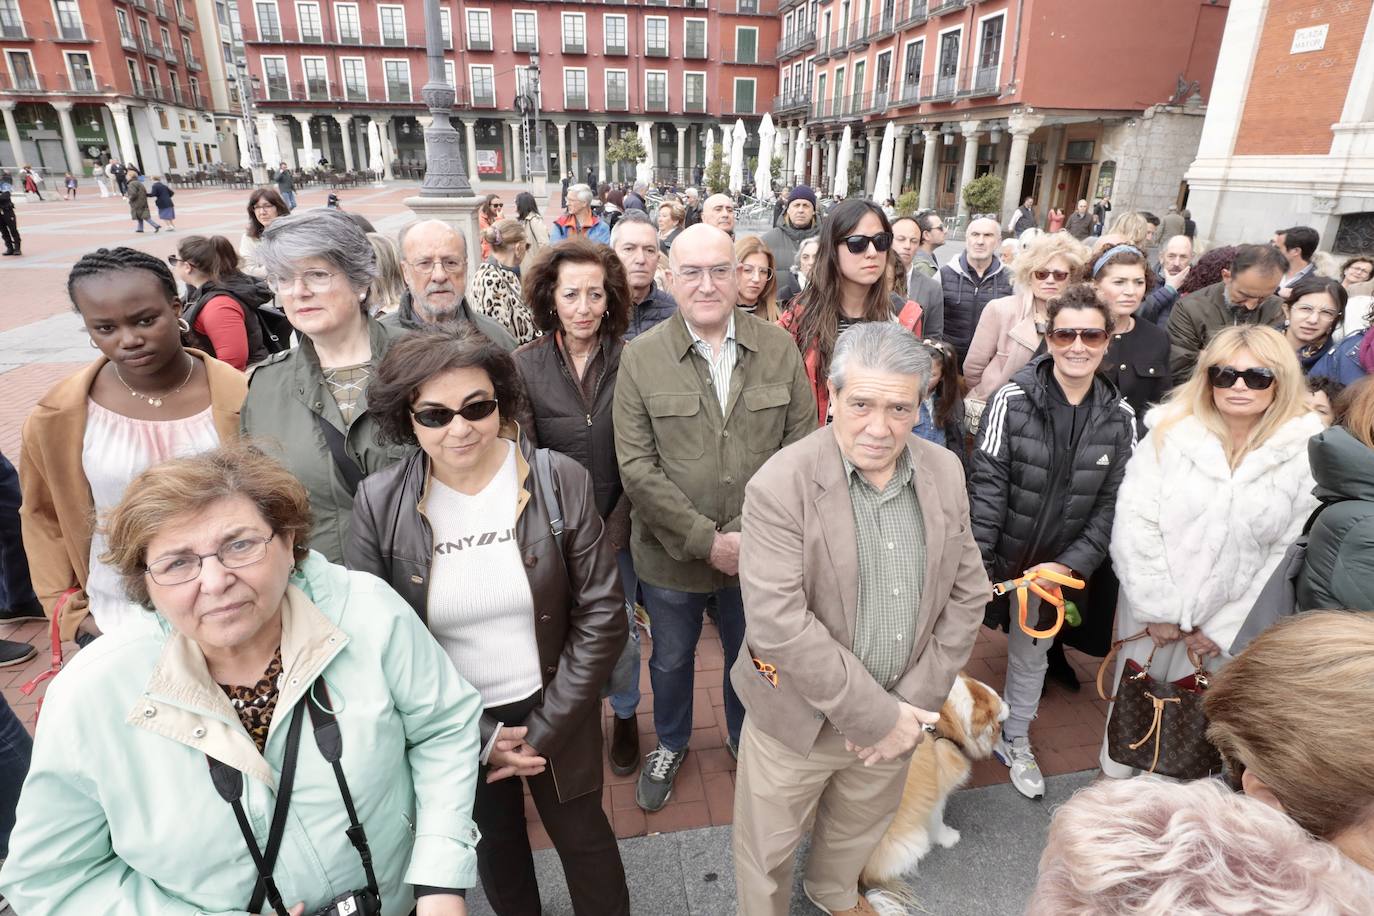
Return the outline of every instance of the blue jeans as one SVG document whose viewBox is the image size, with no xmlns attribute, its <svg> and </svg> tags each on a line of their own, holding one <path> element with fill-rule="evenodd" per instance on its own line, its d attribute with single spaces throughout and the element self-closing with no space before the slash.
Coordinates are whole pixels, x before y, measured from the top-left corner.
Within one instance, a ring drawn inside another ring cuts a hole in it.
<svg viewBox="0 0 1374 916">
<path fill-rule="evenodd" d="M 0 453 L 0 607 L 11 608 L 34 604 L 37 600 L 31 584 L 30 573 L 22 541 L 20 516 L 21 494 L 18 477 L 14 466 L 4 455 Z"/>
<path fill-rule="evenodd" d="M 1 693 L 0 696 L 0 859 L 8 856 L 9 842 L 16 818 L 16 811 L 21 789 L 29 769 L 33 744 L 32 739 Z"/>
<path fill-rule="evenodd" d="M 150 217 L 146 221 L 148 225 L 152 226 L 155 229 L 160 229 L 160 224 Z M 145 231 L 144 227 L 145 219 L 137 219 L 138 227 L 136 231 L 141 232 Z"/>
<path fill-rule="evenodd" d="M 292 211 L 297 208 L 297 200 L 294 191 L 281 191 L 281 195 L 284 201 Z"/>
<path fill-rule="evenodd" d="M 659 744 L 673 752 L 687 748 L 692 733 L 695 650 L 701 633 L 707 600 L 714 593 L 717 605 L 716 620 L 724 649 L 725 663 L 722 678 L 727 726 L 730 740 L 738 745 L 745 710 L 730 682 L 730 673 L 743 642 L 745 626 L 740 587 L 723 588 L 711 593 L 693 593 L 655 587 L 641 581 L 640 586 L 653 628 L 653 647 L 650 662 L 650 673 L 654 699 L 654 721 Z"/>
<path fill-rule="evenodd" d="M 617 560 L 626 599 L 626 611 L 629 618 L 629 639 L 634 648 L 634 663 L 630 665 L 628 655 L 624 665 L 618 664 L 611 675 L 609 699 L 616 718 L 627 719 L 634 716 L 641 697 L 639 652 L 641 641 L 641 636 L 633 615 L 633 610 L 639 585 L 629 548 L 617 551 Z"/>
</svg>

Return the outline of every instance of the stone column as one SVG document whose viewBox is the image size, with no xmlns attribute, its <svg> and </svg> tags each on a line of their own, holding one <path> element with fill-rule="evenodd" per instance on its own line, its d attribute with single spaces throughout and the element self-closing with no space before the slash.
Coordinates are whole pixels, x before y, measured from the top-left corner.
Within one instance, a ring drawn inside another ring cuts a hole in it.
<svg viewBox="0 0 1374 916">
<path fill-rule="evenodd" d="M 384 113 L 371 116 L 373 120 L 377 123 L 381 148 L 381 153 L 384 163 L 384 179 L 389 181 L 395 179 L 392 167 L 393 149 L 391 134 L 391 115 Z"/>
<path fill-rule="evenodd" d="M 923 131 L 924 146 L 922 171 L 918 199 L 918 208 L 931 209 L 934 205 L 936 182 L 936 174 L 938 167 L 938 151 L 942 138 L 940 131 L 932 129 Z"/>
<path fill-rule="evenodd" d="M 827 192 L 833 192 L 835 184 L 838 150 L 838 138 L 832 134 L 828 139 L 825 171 Z"/>
<path fill-rule="evenodd" d="M 511 166 L 510 173 L 514 181 L 524 181 L 523 164 L 523 156 L 519 122 L 507 122 L 510 139 L 510 160 Z"/>
<path fill-rule="evenodd" d="M 689 126 L 679 124 L 675 126 L 677 133 L 677 175 L 676 180 L 684 185 L 688 183 L 690 177 L 687 172 L 686 149 Z"/>
<path fill-rule="evenodd" d="M 606 125 L 598 122 L 595 126 L 598 134 L 598 182 L 606 182 L 606 165 L 605 161 L 606 151 L 606 141 L 605 137 Z"/>
<path fill-rule="evenodd" d="M 353 119 L 351 114 L 336 114 L 332 116 L 339 126 L 346 171 L 354 171 L 355 163 L 350 134 L 350 123 Z"/>
<path fill-rule="evenodd" d="M 959 123 L 960 132 L 963 136 L 963 153 L 960 177 L 956 190 L 958 209 L 958 216 L 960 231 L 966 229 L 970 215 L 968 207 L 963 198 L 962 191 L 963 187 L 973 180 L 976 167 L 980 121 L 971 120 Z"/>
<path fill-rule="evenodd" d="M 68 167 L 73 175 L 81 175 L 83 171 L 82 164 L 82 159 L 76 138 L 75 130 L 71 115 L 73 103 L 64 101 L 53 101 L 49 103 L 57 111 L 61 136 Z"/>
<path fill-rule="evenodd" d="M 107 103 L 106 106 L 113 118 L 121 156 L 121 163 L 128 163 L 135 162 L 137 158 L 136 148 L 129 120 L 129 113 L 127 105 L 120 103 Z M 13 142 L 17 143 L 17 131 L 8 127 L 13 115 L 8 113 L 6 122 Z M 21 157 L 19 165 L 23 164 Z"/>
<path fill-rule="evenodd" d="M 822 153 L 821 143 L 818 141 L 811 145 L 809 184 L 815 189 L 821 185 L 822 167 L 821 157 Z"/>
<path fill-rule="evenodd" d="M 903 192 L 907 174 L 907 125 L 898 125 L 895 130 L 895 136 L 893 158 L 891 195 L 894 199 L 899 198 Z"/>
<path fill-rule="evenodd" d="M 1065 125 L 1050 125 L 1045 145 L 1045 160 L 1043 167 L 1039 198 L 1036 202 L 1037 209 L 1042 221 L 1047 220 L 1049 208 L 1057 191 L 1057 174 L 1065 138 Z M 1068 203 L 1066 212 L 1071 211 L 1076 205 L 1076 199 Z"/>
<path fill-rule="evenodd" d="M 866 149 L 866 166 L 864 191 L 866 196 L 871 198 L 876 183 L 879 155 L 884 131 L 871 129 L 865 132 L 869 140 Z M 883 201 L 876 201 L 880 206 Z"/>
<path fill-rule="evenodd" d="M 0 111 L 3 115 L 3 119 L 15 164 L 16 169 L 22 168 L 24 164 L 24 156 L 18 128 L 14 113 L 18 103 L 11 101 L 0 102 Z"/>
<path fill-rule="evenodd" d="M 1036 115 L 1012 115 L 1009 119 L 1009 132 L 1011 137 L 1007 170 L 1007 176 L 1002 204 L 1001 221 L 1004 227 L 1020 204 L 1021 179 L 1024 173 L 1029 137 L 1043 122 L 1043 117 Z"/>
<path fill-rule="evenodd" d="M 571 168 L 571 162 L 567 154 L 567 133 L 570 123 L 566 122 L 554 122 L 558 139 L 558 154 L 560 166 L 560 174 L 556 177 L 561 188 L 562 180 Z"/>
<path fill-rule="evenodd" d="M 300 168 L 314 168 L 318 159 L 316 152 L 313 138 L 311 134 L 311 124 L 312 116 L 308 114 L 292 114 L 293 117 L 301 127 L 303 148 L 306 161 L 300 164 Z"/>
<path fill-rule="evenodd" d="M 797 148 L 803 148 L 806 141 L 806 134 L 804 125 L 799 125 L 794 128 L 792 136 L 792 160 L 787 167 L 795 171 L 796 155 Z M 803 169 L 801 173 L 796 174 L 795 181 L 802 184 L 810 184 L 805 173 L 806 172 L 805 157 L 803 160 Z"/>
<path fill-rule="evenodd" d="M 465 131 L 465 142 L 470 180 L 471 185 L 474 189 L 478 187 L 479 180 L 477 158 L 476 154 L 475 121 L 471 119 L 463 119 L 462 123 Z"/>
</svg>

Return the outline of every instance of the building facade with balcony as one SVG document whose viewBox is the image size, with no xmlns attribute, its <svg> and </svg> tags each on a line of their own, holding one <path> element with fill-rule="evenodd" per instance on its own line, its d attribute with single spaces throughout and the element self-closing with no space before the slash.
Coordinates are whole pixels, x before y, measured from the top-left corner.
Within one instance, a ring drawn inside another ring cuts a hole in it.
<svg viewBox="0 0 1374 916">
<path fill-rule="evenodd" d="M 0 164 L 10 169 L 29 164 L 48 173 L 85 175 L 111 157 L 137 164 L 149 175 L 196 169 L 219 161 L 219 141 L 212 118 L 205 113 L 203 48 L 194 0 L 0 0 L 0 54 L 5 59 L 0 75 L 0 102 L 5 138 L 0 144 Z"/>
<path fill-rule="evenodd" d="M 777 90 L 778 0 L 666 0 L 633 4 L 608 2 L 532 3 L 515 0 L 445 0 L 440 7 L 447 79 L 457 93 L 454 115 L 473 179 L 520 180 L 542 147 L 519 112 L 518 98 L 531 95 L 531 72 L 536 72 L 545 170 L 553 179 L 570 171 L 585 180 L 589 169 L 598 181 L 630 176 L 634 166 L 613 169 L 606 160 L 607 144 L 650 123 L 651 157 L 659 181 L 689 181 L 704 158 L 704 134 L 745 119 L 750 136 Z M 427 80 L 422 0 L 237 0 L 240 30 L 253 80 L 253 101 L 261 129 L 276 130 L 284 159 L 296 166 L 309 154 L 349 169 L 368 167 L 367 124 L 378 123 L 387 172 L 415 175 L 424 165 L 423 127 L 429 120 L 419 92 Z"/>
<path fill-rule="evenodd" d="M 801 177 L 821 188 L 832 188 L 843 128 L 850 126 L 860 171 L 849 184 L 873 190 L 883 135 L 889 121 L 895 125 L 893 196 L 917 191 L 920 206 L 968 216 L 959 190 L 975 177 L 993 172 L 1005 180 L 1003 219 L 1027 196 L 1035 197 L 1041 217 L 1051 205 L 1071 211 L 1078 199 L 1111 196 L 1118 207 L 1161 208 L 1187 194 L 1182 179 L 1199 136 L 1227 14 L 1228 0 L 1093 0 L 782 0 L 783 32 L 779 47 L 780 94 L 773 107 L 790 143 L 809 143 Z"/>
</svg>

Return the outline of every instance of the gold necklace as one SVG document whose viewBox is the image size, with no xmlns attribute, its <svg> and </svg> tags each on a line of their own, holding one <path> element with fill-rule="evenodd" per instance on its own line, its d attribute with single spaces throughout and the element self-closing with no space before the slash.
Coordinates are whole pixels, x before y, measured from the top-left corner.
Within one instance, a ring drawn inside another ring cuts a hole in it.
<svg viewBox="0 0 1374 916">
<path fill-rule="evenodd" d="M 180 392 L 189 382 L 194 372 L 195 364 L 195 359 L 188 354 L 186 354 L 190 363 L 186 377 L 177 387 L 161 395 L 151 396 L 143 394 L 133 389 L 123 378 L 116 364 L 114 368 L 115 373 L 120 382 L 124 385 L 131 395 L 144 401 L 154 408 L 162 408 L 164 399 Z"/>
</svg>

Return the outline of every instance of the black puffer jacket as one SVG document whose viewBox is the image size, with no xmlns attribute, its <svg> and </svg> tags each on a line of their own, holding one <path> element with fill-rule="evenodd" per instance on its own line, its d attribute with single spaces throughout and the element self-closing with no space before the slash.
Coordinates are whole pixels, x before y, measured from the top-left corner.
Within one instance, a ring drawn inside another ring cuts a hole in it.
<svg viewBox="0 0 1374 916">
<path fill-rule="evenodd" d="M 270 346 L 263 325 L 258 315 L 258 307 L 273 301 L 273 294 L 265 280 L 242 273 L 234 273 L 211 281 L 187 291 L 188 306 L 182 317 L 193 329 L 185 333 L 186 343 L 214 356 L 216 351 L 209 337 L 195 330 L 195 325 L 202 309 L 213 299 L 220 296 L 226 296 L 234 300 L 243 312 L 248 349 L 248 365 L 255 365 L 285 347 L 285 342 L 280 346 Z"/>
<path fill-rule="evenodd" d="M 992 300 L 1012 295 L 1010 273 L 996 256 L 980 278 L 968 264 L 966 255 L 961 254 L 958 258 L 942 267 L 939 274 L 943 297 L 943 339 L 955 347 L 961 362 L 965 359 L 984 307 Z"/>
<path fill-rule="evenodd" d="M 994 582 L 1012 578 L 1040 562 L 1058 562 L 1087 577 L 1107 556 L 1117 491 L 1136 441 L 1134 413 L 1111 382 L 1098 375 L 1088 398 L 1090 413 L 1071 460 L 1060 472 L 1069 475 L 1062 505 L 1047 506 L 1046 496 L 1052 489 L 1055 438 L 1048 391 L 1053 364 L 1051 357 L 1042 354 L 1018 372 L 990 400 L 983 416 L 970 482 L 970 516 L 986 570 Z M 989 604 L 985 625 L 1007 627 L 1009 616 L 1005 600 Z"/>
</svg>

